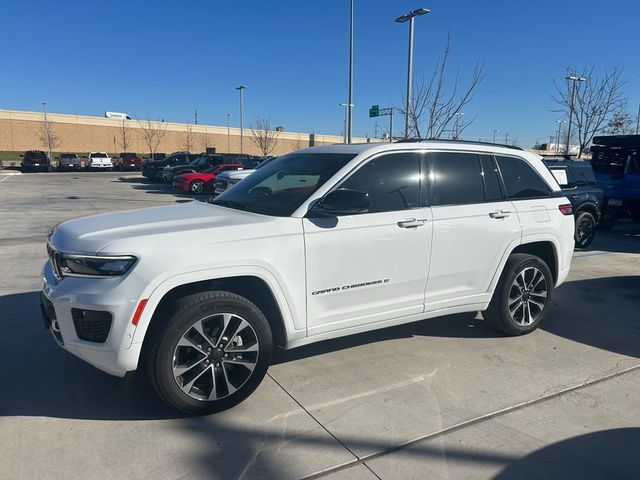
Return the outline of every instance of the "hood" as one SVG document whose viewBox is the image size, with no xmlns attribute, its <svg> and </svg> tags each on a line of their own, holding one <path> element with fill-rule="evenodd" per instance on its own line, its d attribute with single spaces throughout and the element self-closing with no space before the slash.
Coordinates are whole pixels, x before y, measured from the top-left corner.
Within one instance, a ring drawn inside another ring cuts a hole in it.
<svg viewBox="0 0 640 480">
<path fill-rule="evenodd" d="M 159 248 L 189 248 L 189 244 L 198 245 L 243 239 L 256 234 L 256 226 L 268 224 L 275 219 L 270 217 L 231 209 L 196 201 L 189 203 L 88 216 L 63 222 L 54 228 L 49 240 L 55 249 L 69 253 L 92 254 L 101 253 L 108 254 L 138 254 L 151 246 Z"/>
</svg>

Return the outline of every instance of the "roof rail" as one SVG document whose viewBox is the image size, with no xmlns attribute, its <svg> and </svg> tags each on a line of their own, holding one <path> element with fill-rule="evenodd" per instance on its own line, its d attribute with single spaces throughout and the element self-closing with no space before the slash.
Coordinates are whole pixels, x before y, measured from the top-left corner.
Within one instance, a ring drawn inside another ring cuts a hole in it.
<svg viewBox="0 0 640 480">
<path fill-rule="evenodd" d="M 395 143 L 409 143 L 422 142 L 445 143 L 459 143 L 471 145 L 496 146 L 516 150 L 523 150 L 521 147 L 496 143 L 488 142 L 475 141 L 465 140 L 441 139 L 432 139 L 410 138 L 397 140 L 396 139 Z"/>
</svg>

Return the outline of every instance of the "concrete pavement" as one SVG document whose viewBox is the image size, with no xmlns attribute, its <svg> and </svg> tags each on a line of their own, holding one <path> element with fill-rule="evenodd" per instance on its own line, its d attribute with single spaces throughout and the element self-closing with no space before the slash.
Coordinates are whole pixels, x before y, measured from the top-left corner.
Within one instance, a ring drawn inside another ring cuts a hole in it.
<svg viewBox="0 0 640 480">
<path fill-rule="evenodd" d="M 320 476 L 333 479 L 416 478 L 636 478 L 640 465 L 634 453 L 640 450 L 640 226 L 627 223 L 599 236 L 590 251 L 576 253 L 568 282 L 556 291 L 553 311 L 541 329 L 525 337 L 506 338 L 487 327 L 479 315 L 456 315 L 362 334 L 278 353 L 266 379 L 254 395 L 233 410 L 206 417 L 186 419 L 164 406 L 139 376 L 117 379 L 101 373 L 57 347 L 42 326 L 38 309 L 39 271 L 45 259 L 44 240 L 49 229 L 59 221 L 80 215 L 180 202 L 189 198 L 131 175 L 74 173 L 66 174 L 27 174 L 0 180 L 0 402 L 0 479 L 27 478 L 168 478 L 297 478 Z"/>
</svg>

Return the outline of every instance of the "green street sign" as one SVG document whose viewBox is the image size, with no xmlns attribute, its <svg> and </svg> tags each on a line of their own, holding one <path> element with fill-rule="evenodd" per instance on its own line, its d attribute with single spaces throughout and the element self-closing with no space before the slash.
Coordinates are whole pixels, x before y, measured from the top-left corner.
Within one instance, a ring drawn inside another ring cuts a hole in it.
<svg viewBox="0 0 640 480">
<path fill-rule="evenodd" d="M 379 105 L 373 105 L 369 110 L 369 116 L 370 118 L 379 116 Z"/>
</svg>

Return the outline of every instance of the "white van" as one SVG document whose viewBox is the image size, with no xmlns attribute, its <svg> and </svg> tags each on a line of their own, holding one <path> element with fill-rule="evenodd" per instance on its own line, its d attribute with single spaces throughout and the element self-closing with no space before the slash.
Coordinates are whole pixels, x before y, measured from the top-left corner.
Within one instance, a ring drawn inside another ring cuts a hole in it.
<svg viewBox="0 0 640 480">
<path fill-rule="evenodd" d="M 115 112 L 107 112 L 109 111 L 105 112 L 105 118 L 122 119 L 130 120 L 133 118 L 132 117 L 125 113 Z"/>
</svg>

